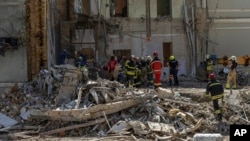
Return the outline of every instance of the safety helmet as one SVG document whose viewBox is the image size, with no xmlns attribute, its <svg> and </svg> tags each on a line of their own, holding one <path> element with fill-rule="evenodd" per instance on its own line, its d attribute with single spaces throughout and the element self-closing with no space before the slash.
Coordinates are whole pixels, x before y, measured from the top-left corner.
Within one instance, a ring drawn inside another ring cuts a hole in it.
<svg viewBox="0 0 250 141">
<path fill-rule="evenodd" d="M 231 56 L 229 60 L 237 61 L 235 60 L 237 59 L 236 56 Z"/>
<path fill-rule="evenodd" d="M 170 60 L 174 60 L 175 58 L 172 54 L 169 58 Z"/>
<path fill-rule="evenodd" d="M 210 81 L 211 80 L 216 78 L 216 77 L 214 73 L 210 73 L 209 76 Z"/>
<path fill-rule="evenodd" d="M 133 55 L 131 55 L 131 58 L 135 58 L 135 56 Z"/>
<path fill-rule="evenodd" d="M 155 50 L 153 54 L 154 58 L 156 56 L 158 56 L 158 52 L 156 51 Z"/>
<path fill-rule="evenodd" d="M 210 59 L 210 55 L 206 55 L 206 59 Z"/>
<path fill-rule="evenodd" d="M 152 57 L 151 56 L 147 56 L 147 60 L 151 61 L 152 59 Z"/>
</svg>

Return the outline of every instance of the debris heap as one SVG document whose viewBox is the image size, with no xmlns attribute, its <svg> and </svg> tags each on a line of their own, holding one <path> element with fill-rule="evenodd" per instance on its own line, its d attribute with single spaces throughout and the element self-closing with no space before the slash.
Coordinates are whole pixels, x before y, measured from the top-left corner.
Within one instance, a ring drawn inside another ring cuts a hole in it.
<svg viewBox="0 0 250 141">
<path fill-rule="evenodd" d="M 230 124 L 249 124 L 250 107 L 249 104 L 250 98 L 249 89 L 241 89 L 239 93 L 225 94 L 222 105 L 223 115 L 223 122 L 218 124 L 213 113 L 212 103 L 209 98 L 203 96 L 205 90 L 196 90 L 196 95 L 188 92 L 184 93 L 161 87 L 156 90 L 147 88 L 128 88 L 116 81 L 111 81 L 102 78 L 98 75 L 101 70 L 88 72 L 88 69 L 82 71 L 70 65 L 61 65 L 52 69 L 52 72 L 41 71 L 32 82 L 27 82 L 21 86 L 15 85 L 11 88 L 6 90 L 1 94 L 0 105 L 1 112 L 0 115 L 0 130 L 1 136 L 5 135 L 12 139 L 24 139 L 36 137 L 109 137 L 117 138 L 117 136 L 136 139 L 141 138 L 147 139 L 178 140 L 182 139 L 187 140 L 192 139 L 195 133 L 217 133 L 228 134 Z M 89 74 L 93 75 L 94 72 L 96 74 L 95 79 L 90 79 Z"/>
</svg>

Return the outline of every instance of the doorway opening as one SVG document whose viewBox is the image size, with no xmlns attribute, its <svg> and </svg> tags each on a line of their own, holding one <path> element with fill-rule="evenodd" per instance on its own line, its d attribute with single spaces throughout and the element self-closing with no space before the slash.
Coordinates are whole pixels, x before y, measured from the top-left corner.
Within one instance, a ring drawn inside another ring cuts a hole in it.
<svg viewBox="0 0 250 141">
<path fill-rule="evenodd" d="M 167 67 L 167 62 L 169 62 L 169 57 L 173 54 L 172 49 L 172 42 L 163 42 L 163 59 L 164 67 Z"/>
</svg>

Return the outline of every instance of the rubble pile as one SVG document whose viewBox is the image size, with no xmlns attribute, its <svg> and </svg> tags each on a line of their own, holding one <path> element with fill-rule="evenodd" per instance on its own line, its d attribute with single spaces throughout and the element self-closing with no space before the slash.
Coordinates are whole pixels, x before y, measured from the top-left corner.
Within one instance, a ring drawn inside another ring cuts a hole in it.
<svg viewBox="0 0 250 141">
<path fill-rule="evenodd" d="M 7 134 L 12 138 L 27 139 L 35 136 L 46 137 L 107 137 L 128 136 L 136 140 L 139 138 L 149 139 L 170 140 L 191 140 L 195 133 L 229 133 L 229 124 L 249 124 L 250 109 L 249 104 L 250 100 L 249 89 L 245 89 L 233 94 L 226 93 L 222 104 L 223 116 L 223 123 L 218 124 L 213 113 L 214 111 L 209 98 L 205 97 L 202 91 L 195 94 L 184 92 L 178 92 L 173 89 L 161 88 L 156 89 L 142 88 L 127 88 L 118 82 L 101 78 L 97 72 L 94 80 L 89 77 L 90 72 L 86 70 L 80 71 L 72 66 L 64 65 L 55 67 L 52 72 L 40 73 L 37 78 L 31 82 L 27 82 L 20 87 L 16 85 L 1 94 L 0 105 L 1 110 L 0 117 L 0 135 Z M 93 76 L 93 70 L 91 75 Z"/>
</svg>

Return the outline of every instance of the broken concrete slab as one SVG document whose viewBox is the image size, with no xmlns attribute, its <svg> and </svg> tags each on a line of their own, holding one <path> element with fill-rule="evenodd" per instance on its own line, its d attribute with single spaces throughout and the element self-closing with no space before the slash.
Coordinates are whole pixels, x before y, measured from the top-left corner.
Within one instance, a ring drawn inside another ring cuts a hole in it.
<svg viewBox="0 0 250 141">
<path fill-rule="evenodd" d="M 10 127 L 15 125 L 19 123 L 15 120 L 11 118 L 4 114 L 0 113 L 0 125 L 4 126 L 5 127 Z"/>
<path fill-rule="evenodd" d="M 173 124 L 168 124 L 162 123 L 152 122 L 148 121 L 147 123 L 149 127 L 150 130 L 155 132 L 159 132 L 161 133 L 170 135 L 171 133 L 176 132 Z"/>
<path fill-rule="evenodd" d="M 128 123 L 127 121 L 118 121 L 117 123 L 113 125 L 109 131 L 107 133 L 123 134 L 126 134 L 131 133 L 127 131 L 130 129 L 131 129 L 131 127 Z"/>
<path fill-rule="evenodd" d="M 227 104 L 234 106 L 238 106 L 237 107 L 240 105 L 241 101 L 240 95 L 238 93 L 235 93 L 231 94 L 228 96 L 225 96 L 224 102 L 226 99 Z M 225 98 L 227 97 L 227 99 Z"/>
<path fill-rule="evenodd" d="M 174 95 L 172 90 L 170 89 L 168 89 L 160 87 L 158 89 L 157 87 L 158 97 L 164 99 L 169 98 L 173 98 Z"/>
<path fill-rule="evenodd" d="M 70 102 L 72 99 L 71 99 L 74 95 L 76 90 L 76 86 L 62 85 L 61 85 L 59 89 L 59 93 L 57 97 L 55 99 L 56 104 L 58 105 Z"/>
<path fill-rule="evenodd" d="M 223 141 L 223 136 L 220 134 L 216 133 L 212 134 L 213 133 L 209 134 L 202 133 L 198 133 L 194 135 L 193 141 Z"/>
</svg>

